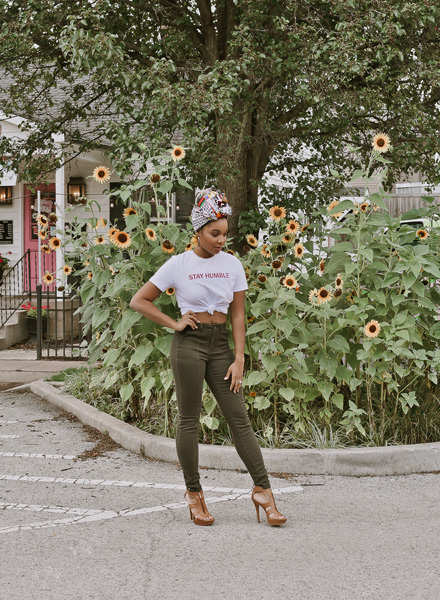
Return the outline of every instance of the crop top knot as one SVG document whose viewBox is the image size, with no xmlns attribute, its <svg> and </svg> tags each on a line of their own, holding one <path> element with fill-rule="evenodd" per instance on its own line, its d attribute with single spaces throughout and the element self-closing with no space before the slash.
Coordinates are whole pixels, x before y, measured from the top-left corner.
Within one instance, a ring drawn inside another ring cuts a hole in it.
<svg viewBox="0 0 440 600">
<path fill-rule="evenodd" d="M 181 254 L 172 257 L 159 268 L 149 281 L 155 285 L 162 292 L 169 288 L 174 288 L 178 305 L 182 315 L 191 310 L 198 313 L 205 312 L 212 314 L 216 311 L 227 314 L 229 306 L 233 299 L 234 292 L 248 290 L 247 281 L 243 267 L 239 259 L 233 255 L 221 252 L 207 259 L 200 258 L 192 251 L 187 251 Z"/>
</svg>

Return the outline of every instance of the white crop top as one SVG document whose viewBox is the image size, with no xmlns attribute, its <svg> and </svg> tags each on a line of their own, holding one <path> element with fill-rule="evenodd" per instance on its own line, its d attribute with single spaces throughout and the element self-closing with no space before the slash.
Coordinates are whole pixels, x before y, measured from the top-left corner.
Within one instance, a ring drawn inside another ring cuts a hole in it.
<svg viewBox="0 0 440 600">
<path fill-rule="evenodd" d="M 246 290 L 248 287 L 243 266 L 238 258 L 222 251 L 212 257 L 205 259 L 198 256 L 192 251 L 186 251 L 171 258 L 159 268 L 149 281 L 162 291 L 174 287 L 178 305 L 182 315 L 191 310 L 195 312 L 207 312 L 212 315 L 216 311 L 227 314 L 229 305 L 232 301 L 234 292 Z"/>
</svg>

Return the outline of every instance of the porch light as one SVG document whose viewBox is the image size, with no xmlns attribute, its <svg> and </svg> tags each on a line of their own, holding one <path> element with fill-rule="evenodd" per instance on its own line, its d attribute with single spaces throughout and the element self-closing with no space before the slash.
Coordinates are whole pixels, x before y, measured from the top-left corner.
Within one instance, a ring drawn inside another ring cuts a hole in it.
<svg viewBox="0 0 440 600">
<path fill-rule="evenodd" d="M 71 177 L 67 185 L 68 202 L 72 204 L 76 204 L 81 197 L 85 195 L 86 191 L 86 187 L 85 180 L 81 177 Z"/>
<path fill-rule="evenodd" d="M 0 186 L 0 204 L 11 205 L 12 203 L 12 186 Z"/>
</svg>

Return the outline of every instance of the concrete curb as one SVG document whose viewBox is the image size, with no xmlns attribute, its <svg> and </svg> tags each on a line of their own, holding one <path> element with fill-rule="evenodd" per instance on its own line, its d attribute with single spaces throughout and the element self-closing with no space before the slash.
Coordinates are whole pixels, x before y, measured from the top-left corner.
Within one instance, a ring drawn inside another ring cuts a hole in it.
<svg viewBox="0 0 440 600">
<path fill-rule="evenodd" d="M 284 473 L 300 475 L 384 476 L 434 472 L 440 472 L 440 442 L 400 446 L 317 450 L 283 449 L 278 450 L 262 449 L 263 455 L 267 470 L 272 473 Z M 157 436 L 142 431 L 131 425 L 121 421 L 72 396 L 64 394 L 49 383 L 42 380 L 38 380 L 26 386 L 36 395 L 66 411 L 75 415 L 80 421 L 101 431 L 108 431 L 111 438 L 125 448 L 146 457 L 172 462 L 178 462 L 174 439 Z M 201 467 L 230 470 L 243 469 L 244 465 L 233 447 L 203 445 L 199 443 L 199 463 Z"/>
</svg>

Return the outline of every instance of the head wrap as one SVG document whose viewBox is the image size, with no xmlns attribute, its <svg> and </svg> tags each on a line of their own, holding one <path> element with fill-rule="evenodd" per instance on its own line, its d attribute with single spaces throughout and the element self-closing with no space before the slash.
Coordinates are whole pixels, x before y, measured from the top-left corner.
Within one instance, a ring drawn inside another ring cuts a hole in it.
<svg viewBox="0 0 440 600">
<path fill-rule="evenodd" d="M 196 197 L 195 204 L 192 210 L 191 216 L 194 229 L 196 231 L 202 227 L 207 223 L 211 221 L 215 221 L 232 213 L 232 209 L 229 205 L 225 194 L 214 188 L 208 188 L 198 193 Z"/>
</svg>

